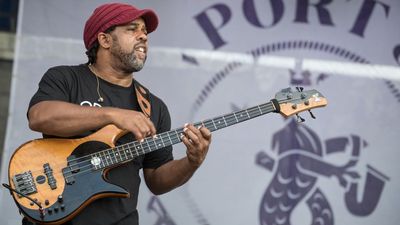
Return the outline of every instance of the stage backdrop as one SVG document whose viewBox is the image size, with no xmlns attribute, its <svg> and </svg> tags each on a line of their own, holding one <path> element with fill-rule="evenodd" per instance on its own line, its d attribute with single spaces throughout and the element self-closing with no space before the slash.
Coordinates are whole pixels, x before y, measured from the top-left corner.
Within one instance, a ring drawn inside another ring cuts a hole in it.
<svg viewBox="0 0 400 225">
<path fill-rule="evenodd" d="M 161 196 L 153 196 L 142 184 L 139 202 L 141 224 L 210 224 L 251 225 L 368 224 L 395 225 L 400 221 L 400 177 L 399 173 L 400 145 L 400 69 L 400 2 L 396 0 L 244 0 L 172 1 L 128 1 L 140 7 L 153 8 L 159 15 L 160 23 L 157 31 L 149 35 L 150 50 L 145 69 L 134 76 L 166 102 L 172 115 L 173 127 L 180 127 L 186 122 L 195 122 L 267 102 L 282 88 L 301 86 L 307 89 L 315 89 L 328 99 L 328 107 L 314 110 L 315 119 L 307 112 L 300 114 L 306 121 L 298 124 L 295 117 L 285 119 L 278 114 L 270 114 L 215 132 L 207 159 L 187 185 Z M 95 7 L 104 1 L 21 0 L 19 22 L 6 142 L 1 169 L 1 182 L 7 182 L 8 160 L 15 149 L 21 144 L 40 135 L 28 129 L 26 117 L 27 106 L 40 78 L 49 67 L 64 64 L 77 64 L 86 62 L 82 37 L 84 23 Z M 1 188 L 0 225 L 18 224 L 21 218 L 8 191 Z M 186 153 L 181 143 L 174 147 L 175 158 L 180 158 Z"/>
</svg>

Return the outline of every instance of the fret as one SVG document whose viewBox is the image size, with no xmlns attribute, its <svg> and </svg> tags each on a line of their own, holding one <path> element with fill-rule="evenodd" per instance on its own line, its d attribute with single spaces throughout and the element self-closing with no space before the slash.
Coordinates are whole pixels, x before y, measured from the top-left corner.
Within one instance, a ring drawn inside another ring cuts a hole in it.
<svg viewBox="0 0 400 225">
<path fill-rule="evenodd" d="M 228 126 L 229 126 L 236 123 L 234 120 L 234 117 L 231 113 L 230 115 L 226 115 L 225 118 L 225 125 Z"/>
<path fill-rule="evenodd" d="M 130 159 L 134 158 L 132 157 L 130 157 L 129 154 L 130 152 L 128 148 L 126 148 L 126 145 L 122 145 L 122 148 L 124 152 L 125 156 L 127 160 Z"/>
<path fill-rule="evenodd" d="M 145 150 L 143 144 L 143 143 L 144 142 L 140 141 L 139 140 L 140 146 L 139 150 L 142 150 L 142 153 L 138 152 L 138 156 L 144 154 L 145 154 Z"/>
<path fill-rule="evenodd" d="M 257 116 L 255 115 L 254 115 L 251 108 L 249 109 L 247 109 L 246 112 L 247 114 L 249 119 L 252 119 L 250 118 Z"/>
<path fill-rule="evenodd" d="M 147 144 L 148 148 L 148 152 L 147 150 L 146 152 L 144 148 L 143 151 L 144 149 L 143 154 L 150 152 L 151 148 L 149 144 L 149 141 L 143 141 Z"/>
<path fill-rule="evenodd" d="M 261 105 L 262 109 L 263 108 L 269 107 L 265 104 Z"/>
<path fill-rule="evenodd" d="M 151 149 L 155 149 L 153 150 L 158 149 L 160 148 L 160 143 L 156 142 L 158 141 L 157 138 L 154 138 L 153 141 L 155 146 L 153 146 L 155 147 Z"/>
<path fill-rule="evenodd" d="M 162 137 L 158 138 L 161 140 L 161 143 L 163 147 L 167 147 L 166 146 Z"/>
<path fill-rule="evenodd" d="M 128 150 L 130 154 L 130 156 L 132 159 L 135 158 L 135 153 L 133 152 L 136 152 L 136 147 L 135 142 L 133 142 L 129 143 L 125 144 L 125 145 Z"/>
<path fill-rule="evenodd" d="M 215 129 L 215 130 L 219 130 L 218 129 L 215 124 L 213 119 L 212 121 L 211 119 L 211 121 Z"/>
<path fill-rule="evenodd" d="M 121 147 L 119 145 L 117 148 L 116 146 L 117 153 L 116 151 L 117 157 L 119 155 L 121 162 L 125 161 L 123 157 L 123 151 L 121 151 Z"/>
<path fill-rule="evenodd" d="M 101 160 L 103 165 L 102 166 L 103 168 L 109 165 L 105 163 L 107 162 L 106 159 L 104 151 L 98 152 L 103 155 L 100 157 L 103 159 Z"/>
<path fill-rule="evenodd" d="M 259 104 L 257 107 L 260 112 L 260 116 L 261 115 L 263 114 L 261 109 Z"/>
<path fill-rule="evenodd" d="M 175 134 L 179 141 L 180 139 L 181 141 L 181 135 L 178 134 L 177 130 L 174 130 Z"/>
<path fill-rule="evenodd" d="M 118 163 L 118 155 L 120 159 L 119 158 L 120 162 L 125 161 L 123 160 L 118 147 L 116 149 L 115 147 L 114 154 L 116 155 L 117 161 Z"/>
<path fill-rule="evenodd" d="M 177 130 L 174 131 L 175 133 L 173 137 L 174 141 L 174 145 L 176 143 L 178 143 L 182 141 L 181 138 L 182 132 L 180 135 Z"/>
<path fill-rule="evenodd" d="M 114 161 L 114 164 L 118 163 L 118 159 L 113 149 L 111 149 L 110 152 L 111 156 Z"/>
<path fill-rule="evenodd" d="M 108 161 L 112 163 L 110 164 L 109 162 L 109 165 L 112 165 L 113 163 L 113 162 L 112 158 L 110 154 L 110 150 L 107 150 L 108 157 L 107 155 L 107 158 L 111 161 Z"/>
<path fill-rule="evenodd" d="M 121 162 L 122 162 L 126 160 L 126 158 L 124 158 L 124 154 L 125 154 L 122 147 L 121 146 L 117 146 L 116 148 L 118 151 L 119 156 L 120 154 Z"/>
<path fill-rule="evenodd" d="M 213 130 L 211 126 L 212 124 L 211 125 L 210 121 L 204 121 L 206 122 L 202 122 L 202 126 L 203 126 L 210 130 L 211 132 Z"/>
<path fill-rule="evenodd" d="M 152 151 L 155 149 L 157 149 L 157 144 L 155 139 L 153 138 L 149 138 L 151 139 L 148 139 L 149 150 Z M 149 145 L 152 144 L 151 146 Z M 151 144 L 150 142 L 151 140 Z M 153 145 L 154 143 L 154 147 Z"/>
<path fill-rule="evenodd" d="M 219 117 L 217 121 L 216 119 L 216 123 L 217 129 L 219 129 L 223 128 L 223 125 L 221 122 L 221 118 L 222 120 L 221 116 L 220 119 Z M 222 126 L 220 126 L 221 124 Z"/>
<path fill-rule="evenodd" d="M 123 146 L 119 146 L 120 150 L 120 154 L 122 159 L 122 161 L 126 161 L 128 159 L 124 150 Z"/>
<path fill-rule="evenodd" d="M 132 159 L 134 158 L 134 156 L 130 147 L 129 146 L 128 144 L 127 146 L 127 150 L 128 150 L 130 154 Z M 135 147 L 132 148 L 135 150 Z"/>
<path fill-rule="evenodd" d="M 157 136 L 156 137 L 157 149 L 159 149 L 163 147 L 165 147 L 162 141 L 162 139 Z"/>
<path fill-rule="evenodd" d="M 262 115 L 260 113 L 259 115 L 258 109 L 255 107 L 252 108 L 248 110 L 250 113 L 251 117 L 254 117 Z"/>
<path fill-rule="evenodd" d="M 245 110 L 245 111 L 247 114 L 249 120 L 251 118 L 248 112 L 248 110 Z"/>
<path fill-rule="evenodd" d="M 239 121 L 241 122 L 245 120 L 243 118 L 244 114 L 243 116 L 243 111 L 240 111 Z"/>
<path fill-rule="evenodd" d="M 235 118 L 237 123 L 239 122 L 238 117 L 237 119 L 236 113 L 233 113 L 233 114 Z"/>
<path fill-rule="evenodd" d="M 222 116 L 223 120 L 225 124 L 225 128 L 226 127 L 228 126 L 226 122 L 225 116 Z"/>
<path fill-rule="evenodd" d="M 116 155 L 115 149 L 111 149 L 110 152 L 111 155 L 114 161 L 114 164 L 117 164 L 119 161 L 117 157 L 119 155 Z"/>
<path fill-rule="evenodd" d="M 119 163 L 120 161 L 120 159 L 118 159 L 119 153 L 115 151 L 115 149 L 112 150 L 114 151 L 112 151 L 115 158 L 116 163 Z"/>
<path fill-rule="evenodd" d="M 172 146 L 173 143 L 174 145 L 173 141 L 172 141 L 170 136 L 169 133 L 166 133 L 169 140 Z"/>
<path fill-rule="evenodd" d="M 134 145 L 134 147 L 136 154 L 134 155 L 138 156 L 141 154 L 139 152 L 142 146 L 143 145 L 139 142 L 134 142 L 139 145 Z"/>
</svg>

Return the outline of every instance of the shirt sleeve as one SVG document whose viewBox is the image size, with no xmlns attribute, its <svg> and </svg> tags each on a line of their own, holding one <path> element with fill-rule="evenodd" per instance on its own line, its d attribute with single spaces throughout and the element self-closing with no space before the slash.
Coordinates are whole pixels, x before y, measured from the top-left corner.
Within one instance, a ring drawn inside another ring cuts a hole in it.
<svg viewBox="0 0 400 225">
<path fill-rule="evenodd" d="M 172 160 L 173 160 L 172 147 L 173 146 L 167 146 L 167 147 L 154 151 L 145 155 L 143 162 L 143 168 L 156 168 Z M 162 133 L 170 130 L 171 128 L 171 120 L 169 112 L 167 106 L 159 99 L 156 100 L 160 102 L 160 106 L 158 110 L 153 110 L 152 115 L 152 120 L 156 127 L 157 131 L 157 133 Z M 157 122 L 158 123 L 155 123 L 154 118 L 158 117 L 159 118 Z M 152 108 L 154 108 L 153 106 L 152 104 Z M 151 101 L 154 102 L 156 101 Z"/>
<path fill-rule="evenodd" d="M 33 96 L 30 101 L 28 110 L 34 105 L 42 101 L 50 100 L 69 101 L 70 99 L 70 83 L 67 78 L 66 74 L 61 71 L 60 69 L 56 68 L 50 68 L 43 76 L 39 83 L 39 87 L 37 91 Z"/>
</svg>

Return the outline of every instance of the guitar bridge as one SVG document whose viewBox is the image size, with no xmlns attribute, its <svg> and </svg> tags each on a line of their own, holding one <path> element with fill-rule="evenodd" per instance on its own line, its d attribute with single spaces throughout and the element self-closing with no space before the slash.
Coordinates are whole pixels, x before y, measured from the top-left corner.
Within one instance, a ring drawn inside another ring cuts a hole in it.
<svg viewBox="0 0 400 225">
<path fill-rule="evenodd" d="M 35 184 L 34 181 L 31 171 L 27 171 L 29 172 L 26 172 L 13 176 L 12 180 L 14 184 L 16 190 L 22 193 L 22 194 L 29 195 L 35 193 L 37 193 L 37 189 Z M 18 194 L 19 198 L 23 196 Z"/>
</svg>

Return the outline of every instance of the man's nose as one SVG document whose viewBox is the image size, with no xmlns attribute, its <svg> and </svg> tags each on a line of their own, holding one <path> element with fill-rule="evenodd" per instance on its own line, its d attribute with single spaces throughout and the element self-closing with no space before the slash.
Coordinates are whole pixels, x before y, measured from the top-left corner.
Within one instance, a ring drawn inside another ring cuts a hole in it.
<svg viewBox="0 0 400 225">
<path fill-rule="evenodd" d="M 141 31 L 138 36 L 138 38 L 137 36 L 138 40 L 143 41 L 147 41 L 147 34 L 145 32 Z"/>
</svg>

